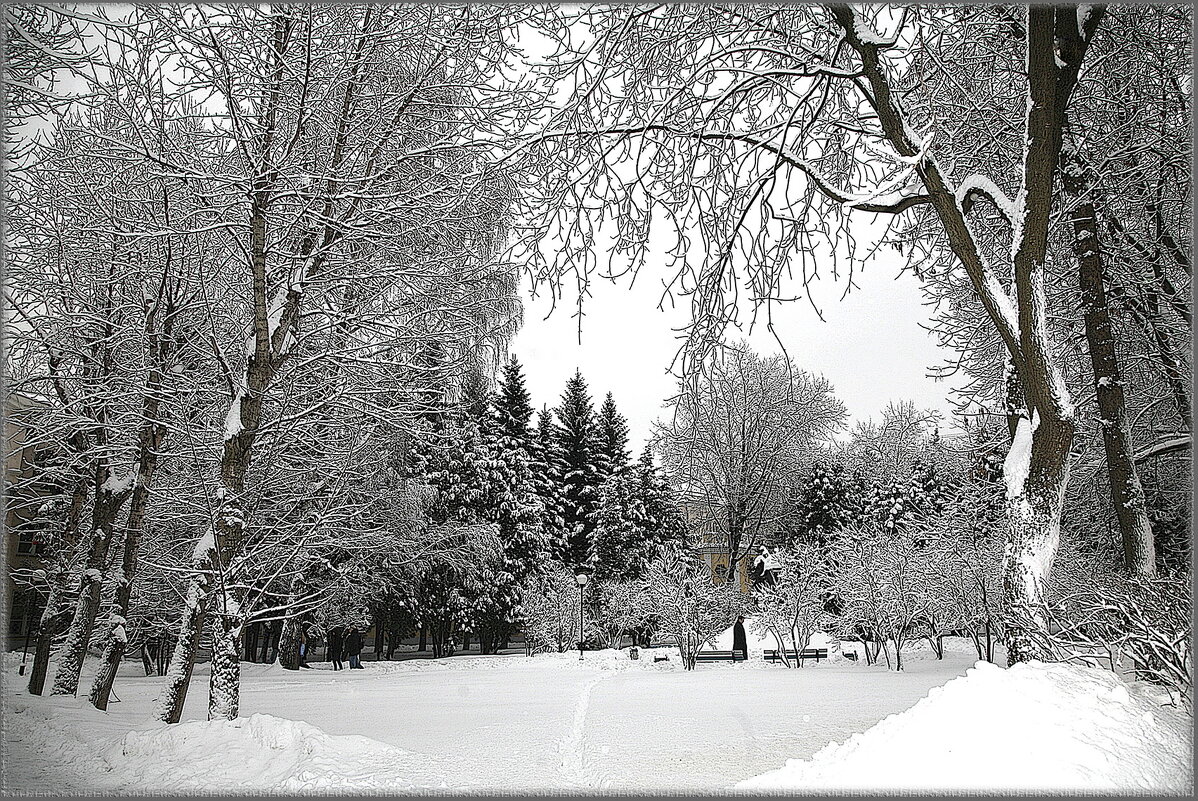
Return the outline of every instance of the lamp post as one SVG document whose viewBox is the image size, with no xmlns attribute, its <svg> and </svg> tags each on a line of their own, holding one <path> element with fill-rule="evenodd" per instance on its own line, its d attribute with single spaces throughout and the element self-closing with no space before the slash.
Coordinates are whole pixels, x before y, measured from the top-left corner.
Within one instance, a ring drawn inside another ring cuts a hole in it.
<svg viewBox="0 0 1198 801">
<path fill-rule="evenodd" d="M 578 566 L 575 571 L 575 578 L 580 591 L 580 619 L 579 642 L 580 661 L 583 661 L 584 639 L 584 613 L 583 602 L 584 590 L 589 578 L 590 568 L 583 566 Z"/>
</svg>

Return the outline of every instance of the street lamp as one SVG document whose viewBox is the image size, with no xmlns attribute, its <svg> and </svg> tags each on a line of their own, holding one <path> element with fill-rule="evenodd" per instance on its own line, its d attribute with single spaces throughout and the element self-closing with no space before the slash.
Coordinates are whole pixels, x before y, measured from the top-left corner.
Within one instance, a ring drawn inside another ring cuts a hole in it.
<svg viewBox="0 0 1198 801">
<path fill-rule="evenodd" d="M 584 589 L 588 581 L 591 570 L 589 567 L 579 566 L 575 570 L 575 579 L 580 591 L 580 619 L 579 642 L 580 661 L 583 661 L 584 639 L 584 618 L 583 599 Z"/>
</svg>

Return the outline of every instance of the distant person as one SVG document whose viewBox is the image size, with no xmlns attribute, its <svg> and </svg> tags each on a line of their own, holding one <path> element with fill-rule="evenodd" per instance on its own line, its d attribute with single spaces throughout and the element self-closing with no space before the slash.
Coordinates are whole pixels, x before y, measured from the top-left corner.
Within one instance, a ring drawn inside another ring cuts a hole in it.
<svg viewBox="0 0 1198 801">
<path fill-rule="evenodd" d="M 344 642 L 344 651 L 349 663 L 349 669 L 363 669 L 360 660 L 360 653 L 363 645 L 362 636 L 355 627 L 350 627 L 349 631 Z"/>
<path fill-rule="evenodd" d="M 309 641 L 308 633 L 305 627 L 300 629 L 299 660 L 298 666 L 301 668 L 311 668 L 306 659 Z"/>
<path fill-rule="evenodd" d="M 343 632 L 341 627 L 334 627 L 329 629 L 327 640 L 328 657 L 332 664 L 333 670 L 340 670 L 345 666 L 342 661 L 343 649 Z"/>
<path fill-rule="evenodd" d="M 746 631 L 744 627 L 744 619 L 743 615 L 737 618 L 733 628 L 733 660 L 736 662 L 738 651 L 741 659 L 747 661 L 748 657 L 747 650 L 747 638 Z"/>
</svg>

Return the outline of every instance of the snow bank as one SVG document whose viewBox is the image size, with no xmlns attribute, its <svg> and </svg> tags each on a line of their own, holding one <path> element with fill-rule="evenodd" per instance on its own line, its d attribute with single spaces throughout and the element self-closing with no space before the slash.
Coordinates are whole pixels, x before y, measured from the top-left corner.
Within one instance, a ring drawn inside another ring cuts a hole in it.
<svg viewBox="0 0 1198 801">
<path fill-rule="evenodd" d="M 1147 691 L 1130 687 L 1109 671 L 1061 664 L 1027 663 L 1004 669 L 980 661 L 965 675 L 931 691 L 911 709 L 886 718 L 842 744 L 830 743 L 808 760 L 789 760 L 785 767 L 742 781 L 735 789 L 757 790 L 870 789 L 959 791 L 963 790 L 1181 792 L 1192 788 L 1192 713 L 1160 705 Z"/>
<path fill-rule="evenodd" d="M 191 791 L 226 792 L 234 790 L 267 790 L 281 792 L 332 790 L 410 790 L 416 786 L 402 779 L 404 767 L 412 762 L 412 753 L 359 735 L 332 736 L 307 723 L 258 714 L 231 721 L 195 721 L 129 733 L 102 754 L 114 773 L 137 777 L 137 786 L 162 791 Z"/>
<path fill-rule="evenodd" d="M 260 714 L 231 721 L 191 721 L 173 725 L 155 723 L 129 732 L 109 716 L 94 710 L 81 699 L 47 699 L 8 694 L 4 706 L 5 765 L 10 789 L 44 788 L 49 777 L 61 792 L 106 792 L 135 790 L 156 793 L 219 793 L 257 791 L 288 793 L 337 790 L 394 791 L 429 789 L 431 785 L 413 783 L 412 777 L 433 775 L 426 757 L 359 735 L 332 736 L 307 723 Z M 47 766 L 53 766 L 54 774 L 47 777 Z"/>
</svg>

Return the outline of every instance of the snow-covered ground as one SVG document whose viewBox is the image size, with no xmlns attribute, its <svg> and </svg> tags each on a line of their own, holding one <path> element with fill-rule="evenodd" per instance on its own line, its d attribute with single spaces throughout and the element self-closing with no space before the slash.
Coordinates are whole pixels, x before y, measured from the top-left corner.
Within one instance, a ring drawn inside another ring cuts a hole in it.
<svg viewBox="0 0 1198 801">
<path fill-rule="evenodd" d="M 944 750 L 978 740 L 988 748 L 1005 715 L 1041 708 L 1051 717 L 1073 712 L 1089 692 L 1096 707 L 1127 709 L 1097 722 L 1127 726 L 1119 742 L 1157 731 L 1155 746 L 1171 758 L 1189 751 L 1189 739 L 1170 749 L 1187 717 L 1154 705 L 1149 724 L 1140 694 L 1130 706 L 1112 675 L 1105 686 L 1086 671 L 1061 683 L 1031 675 L 1009 686 L 1002 679 L 1016 672 L 986 667 L 955 683 L 977 659 L 970 645 L 956 641 L 941 662 L 925 651 L 912 654 L 902 674 L 837 658 L 793 670 L 760 662 L 703 664 L 693 673 L 680 670 L 673 650 L 645 651 L 633 662 L 626 651 L 536 656 L 460 656 L 444 660 L 367 663 L 363 671 L 286 671 L 274 666 L 244 665 L 241 720 L 206 722 L 206 665 L 198 665 L 182 724 L 169 727 L 150 720 L 161 678 L 139 676 L 139 665 L 126 665 L 114 688 L 121 700 L 101 714 L 81 700 L 27 697 L 11 654 L 5 663 L 3 697 L 3 785 L 5 790 L 221 792 L 356 790 L 572 790 L 723 791 L 758 776 L 756 788 L 841 786 L 845 779 L 833 769 L 843 760 L 856 775 L 876 776 L 880 787 L 905 774 L 868 767 L 881 751 L 907 763 L 916 751 L 926 763 Z M 1065 762 L 1101 753 L 1084 744 L 1096 734 L 1043 728 L 1037 748 L 1066 748 Z M 903 716 L 882 719 L 911 708 L 931 690 L 932 724 L 902 724 Z M 1151 779 L 1179 766 L 1167 760 L 1141 771 Z M 982 719 L 947 714 L 957 707 L 983 715 Z M 1073 694 L 1050 703 L 1059 684 Z M 929 776 L 959 777 L 959 766 Z M 1191 781 L 1185 772 L 1163 790 Z M 653 654 L 669 654 L 670 662 L 653 662 Z M 1027 693 L 1023 706 L 1009 700 Z"/>
</svg>

